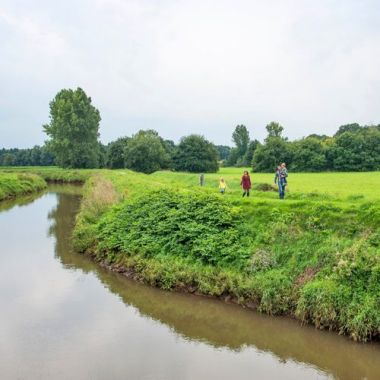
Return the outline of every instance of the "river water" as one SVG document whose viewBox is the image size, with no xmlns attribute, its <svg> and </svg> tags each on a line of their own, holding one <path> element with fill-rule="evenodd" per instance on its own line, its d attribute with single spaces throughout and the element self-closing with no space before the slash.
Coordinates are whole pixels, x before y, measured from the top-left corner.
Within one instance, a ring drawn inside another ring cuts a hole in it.
<svg viewBox="0 0 380 380">
<path fill-rule="evenodd" d="M 55 186 L 42 194 L 0 204 L 0 379 L 257 379 L 380 379 L 380 344 L 358 344 L 334 333 L 317 331 L 313 327 L 300 325 L 291 319 L 269 317 L 212 299 L 190 295 L 166 292 L 139 284 L 101 268 L 87 258 L 71 251 L 69 238 L 80 200 L 80 189 L 73 186 Z"/>
</svg>

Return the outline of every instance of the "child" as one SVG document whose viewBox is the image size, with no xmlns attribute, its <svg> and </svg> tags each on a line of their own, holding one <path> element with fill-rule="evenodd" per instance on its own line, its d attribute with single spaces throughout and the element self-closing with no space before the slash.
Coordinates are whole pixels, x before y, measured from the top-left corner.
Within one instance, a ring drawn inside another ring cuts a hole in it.
<svg viewBox="0 0 380 380">
<path fill-rule="evenodd" d="M 224 179 L 225 178 L 220 178 L 219 185 L 219 190 L 221 194 L 224 194 L 227 187 L 227 185 Z"/>
<path fill-rule="evenodd" d="M 250 177 L 248 171 L 244 171 L 241 181 L 242 191 L 243 189 L 243 197 L 245 196 L 249 197 L 251 186 L 251 182 Z"/>
</svg>

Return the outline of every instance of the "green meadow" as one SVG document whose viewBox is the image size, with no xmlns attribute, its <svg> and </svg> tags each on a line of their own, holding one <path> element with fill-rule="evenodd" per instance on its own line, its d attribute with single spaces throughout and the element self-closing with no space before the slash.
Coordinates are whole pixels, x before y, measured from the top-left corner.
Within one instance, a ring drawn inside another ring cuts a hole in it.
<svg viewBox="0 0 380 380">
<path fill-rule="evenodd" d="M 271 187 L 275 175 L 251 173 L 253 190 L 249 199 L 241 197 L 240 180 L 243 168 L 223 168 L 216 174 L 205 174 L 205 187 L 198 186 L 199 175 L 162 171 L 149 175 L 123 170 L 69 170 L 31 167 L 0 170 L 0 184 L 7 183 L 9 178 L 35 176 L 46 182 L 84 182 L 83 198 L 74 233 L 73 240 L 77 250 L 87 254 L 108 267 L 135 279 L 160 288 L 214 296 L 273 315 L 290 315 L 305 323 L 311 323 L 322 329 L 332 329 L 362 341 L 377 339 L 380 333 L 380 173 L 289 173 L 289 187 L 284 201 L 280 201 L 276 191 Z M 228 187 L 225 196 L 218 193 L 218 182 L 221 176 L 226 180 Z"/>
</svg>

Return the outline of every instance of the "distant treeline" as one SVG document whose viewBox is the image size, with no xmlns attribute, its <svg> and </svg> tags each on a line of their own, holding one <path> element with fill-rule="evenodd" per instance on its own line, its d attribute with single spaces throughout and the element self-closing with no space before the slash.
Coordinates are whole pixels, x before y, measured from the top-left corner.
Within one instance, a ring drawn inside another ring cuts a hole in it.
<svg viewBox="0 0 380 380">
<path fill-rule="evenodd" d="M 235 132 L 240 128 L 240 134 L 245 134 L 244 138 L 234 139 L 236 147 L 230 149 L 223 165 L 230 166 L 252 166 L 254 172 L 271 172 L 281 162 L 286 162 L 288 167 L 293 171 L 311 172 L 324 171 L 371 171 L 380 170 L 380 125 L 362 126 L 356 123 L 341 126 L 332 137 L 324 135 L 313 134 L 299 140 L 289 141 L 283 134 L 283 127 L 278 123 L 272 122 L 265 127 L 269 133 L 262 144 L 256 140 L 250 141 L 247 129 L 243 126 L 236 127 Z M 244 144 L 238 142 L 244 141 Z"/>
<path fill-rule="evenodd" d="M 333 137 L 313 134 L 299 140 L 289 141 L 283 134 L 284 129 L 278 122 L 271 122 L 266 127 L 268 134 L 263 143 L 251 138 L 245 125 L 237 125 L 232 134 L 233 147 L 212 144 L 202 136 L 192 135 L 183 137 L 178 144 L 164 139 L 154 130 L 141 130 L 131 137 L 122 137 L 106 145 L 99 142 L 99 131 L 100 113 L 92 104 L 91 100 L 81 88 L 75 90 L 65 89 L 60 91 L 50 104 L 50 123 L 42 126 L 49 139 L 43 147 L 36 146 L 30 149 L 0 149 L 0 166 L 40 166 L 56 165 L 66 168 L 129 168 L 133 170 L 148 173 L 163 169 L 194 172 L 216 172 L 219 166 L 251 167 L 255 172 L 273 172 L 280 162 L 285 162 L 291 171 L 369 171 L 380 170 L 380 125 L 362 126 L 356 123 L 341 126 Z"/>
<path fill-rule="evenodd" d="M 46 146 L 41 147 L 39 146 L 34 146 L 33 148 L 27 149 L 20 149 L 16 148 L 8 149 L 0 149 L 0 166 L 49 166 L 54 165 L 54 156 L 49 150 Z"/>
</svg>

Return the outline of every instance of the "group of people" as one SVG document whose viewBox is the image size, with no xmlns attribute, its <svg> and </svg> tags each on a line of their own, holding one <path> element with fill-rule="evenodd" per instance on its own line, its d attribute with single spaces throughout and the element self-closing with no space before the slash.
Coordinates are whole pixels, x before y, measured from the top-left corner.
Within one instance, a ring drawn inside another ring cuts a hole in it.
<svg viewBox="0 0 380 380">
<path fill-rule="evenodd" d="M 285 190 L 287 185 L 287 181 L 288 173 L 285 163 L 281 163 L 277 168 L 275 174 L 274 183 L 277 185 L 279 193 L 279 198 L 284 200 L 285 196 Z M 251 180 L 248 171 L 244 171 L 241 180 L 240 185 L 242 189 L 243 193 L 242 192 L 242 197 L 249 197 L 252 186 Z M 219 185 L 219 190 L 221 194 L 225 193 L 227 189 L 227 184 L 224 178 L 220 178 Z M 199 181 L 201 186 L 203 186 L 205 182 L 204 174 L 201 174 Z"/>
</svg>

